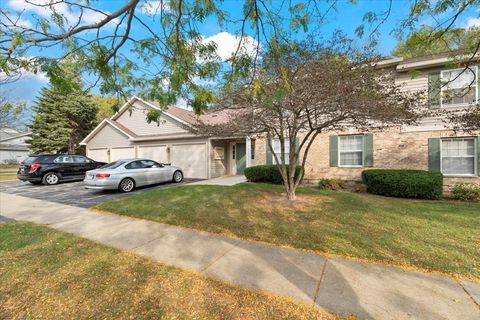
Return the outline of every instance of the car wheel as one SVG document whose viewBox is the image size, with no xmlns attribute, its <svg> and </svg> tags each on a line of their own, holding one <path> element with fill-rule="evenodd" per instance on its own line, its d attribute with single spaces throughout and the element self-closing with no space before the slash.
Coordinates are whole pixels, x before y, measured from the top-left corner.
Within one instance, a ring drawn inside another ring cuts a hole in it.
<svg viewBox="0 0 480 320">
<path fill-rule="evenodd" d="M 55 185 L 59 183 L 60 179 L 60 177 L 58 173 L 54 172 L 50 172 L 46 174 L 45 174 L 42 179 L 43 184 L 48 185 Z"/>
<path fill-rule="evenodd" d="M 38 185 L 42 183 L 41 181 L 29 181 L 29 183 L 34 185 Z"/>
<path fill-rule="evenodd" d="M 122 180 L 119 185 L 119 190 L 122 192 L 128 192 L 132 191 L 135 187 L 135 183 L 133 179 L 129 178 L 126 178 Z"/>
<path fill-rule="evenodd" d="M 181 171 L 175 171 L 173 177 L 173 181 L 177 183 L 181 182 L 183 179 L 183 175 Z"/>
</svg>

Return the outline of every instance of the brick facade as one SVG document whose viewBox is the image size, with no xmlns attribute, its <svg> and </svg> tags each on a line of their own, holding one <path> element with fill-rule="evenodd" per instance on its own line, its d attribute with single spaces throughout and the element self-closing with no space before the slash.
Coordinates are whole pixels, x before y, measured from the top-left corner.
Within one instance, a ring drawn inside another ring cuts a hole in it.
<svg viewBox="0 0 480 320">
<path fill-rule="evenodd" d="M 480 132 L 468 133 L 457 133 L 449 131 L 403 132 L 399 128 L 378 132 L 373 132 L 374 162 L 373 168 L 392 169 L 413 169 L 428 170 L 428 138 L 457 137 L 479 136 Z M 370 168 L 353 168 L 331 167 L 329 159 L 329 136 L 345 134 L 337 131 L 317 136 L 312 146 L 307 159 L 306 166 L 305 183 L 315 183 L 322 178 L 330 178 L 346 180 L 361 181 L 361 171 Z M 256 139 L 256 164 L 266 164 L 266 146 L 265 139 Z M 456 182 L 480 183 L 480 177 L 445 177 L 444 182 L 447 187 Z M 349 135 L 355 132 L 348 132 Z"/>
</svg>

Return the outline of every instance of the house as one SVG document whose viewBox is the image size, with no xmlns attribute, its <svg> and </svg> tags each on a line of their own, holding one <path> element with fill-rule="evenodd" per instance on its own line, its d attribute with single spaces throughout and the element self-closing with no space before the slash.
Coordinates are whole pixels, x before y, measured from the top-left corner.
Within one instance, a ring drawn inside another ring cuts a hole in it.
<svg viewBox="0 0 480 320">
<path fill-rule="evenodd" d="M 20 162 L 28 156 L 30 152 L 26 141 L 30 136 L 31 132 L 22 132 L 16 129 L 10 128 L 4 127 L 6 128 L 0 128 L 0 164 L 4 164 L 6 163 L 11 164 Z"/>
<path fill-rule="evenodd" d="M 143 100 L 137 97 L 133 97 L 114 115 L 109 119 L 104 120 L 80 143 L 86 146 L 86 155 L 94 160 L 107 162 L 125 158 L 149 158 L 164 163 L 169 163 L 181 167 L 186 178 L 208 179 L 224 175 L 241 174 L 245 168 L 254 164 L 255 141 L 249 138 L 220 138 L 195 136 L 189 129 L 199 120 L 209 123 L 218 123 L 227 120 L 228 112 L 224 111 L 213 112 L 197 117 L 193 112 L 177 107 L 171 107 L 162 112 L 158 123 L 147 123 L 145 114 L 151 110 L 161 110 L 157 103 Z"/>
<path fill-rule="evenodd" d="M 185 177 L 206 179 L 231 174 L 242 174 L 245 168 L 257 164 L 273 164 L 274 158 L 268 149 L 265 138 L 259 137 L 224 138 L 195 136 L 188 129 L 199 120 L 212 123 L 220 123 L 228 118 L 226 111 L 216 111 L 197 117 L 192 112 L 172 106 L 161 114 L 160 124 L 146 122 L 146 113 L 152 109 L 161 110 L 156 103 L 133 97 L 112 118 L 102 121 L 81 143 L 86 145 L 87 156 L 99 161 L 112 161 L 120 158 L 145 157 L 180 166 L 185 172 Z M 361 172 L 367 168 L 416 169 L 440 171 L 444 174 L 446 186 L 458 181 L 471 182 L 480 182 L 480 132 L 455 132 L 447 128 L 440 117 L 424 118 L 417 125 L 392 128 L 385 131 L 359 132 L 352 128 L 346 132 L 330 132 L 319 135 L 311 148 L 306 164 L 305 181 L 314 183 L 322 178 L 334 178 L 348 180 L 361 180 Z M 447 69 L 449 59 L 447 54 L 409 59 L 396 58 L 380 62 L 378 66 L 394 72 L 397 83 L 401 84 L 404 90 L 429 90 L 430 94 L 430 107 L 461 111 L 468 104 L 479 99 L 480 91 L 478 79 L 479 72 L 478 59 L 468 72 L 461 72 L 465 69 Z M 449 99 L 448 94 L 469 87 L 467 94 L 457 98 Z M 274 139 L 273 144 L 274 152 L 280 152 L 279 142 Z M 441 86 L 439 80 L 451 79 L 449 86 Z"/>
</svg>

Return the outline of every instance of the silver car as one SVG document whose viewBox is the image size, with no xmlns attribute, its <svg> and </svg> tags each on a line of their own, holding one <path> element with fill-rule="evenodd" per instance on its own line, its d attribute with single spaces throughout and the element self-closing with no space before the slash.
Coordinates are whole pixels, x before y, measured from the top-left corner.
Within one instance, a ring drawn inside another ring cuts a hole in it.
<svg viewBox="0 0 480 320">
<path fill-rule="evenodd" d="M 171 181 L 179 183 L 183 180 L 183 174 L 181 169 L 177 167 L 159 163 L 155 161 L 147 159 L 126 159 L 114 161 L 97 169 L 86 172 L 84 182 L 85 188 L 101 190 L 113 190 L 117 189 L 122 192 L 130 192 L 135 188 L 141 186 Z"/>
</svg>

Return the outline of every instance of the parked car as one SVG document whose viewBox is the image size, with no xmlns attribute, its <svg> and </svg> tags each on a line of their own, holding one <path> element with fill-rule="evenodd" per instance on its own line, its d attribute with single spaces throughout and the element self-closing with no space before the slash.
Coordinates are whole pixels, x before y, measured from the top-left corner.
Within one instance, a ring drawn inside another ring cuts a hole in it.
<svg viewBox="0 0 480 320">
<path fill-rule="evenodd" d="M 89 170 L 99 168 L 107 163 L 102 162 L 98 162 L 84 156 L 79 155 L 59 154 L 54 155 L 34 155 L 30 156 L 20 163 L 19 169 L 17 173 L 17 178 L 22 181 L 27 181 L 33 184 L 38 184 L 42 183 L 46 185 L 55 185 L 62 181 L 66 181 L 83 180 L 86 172 Z"/>
<path fill-rule="evenodd" d="M 110 163 L 98 169 L 87 172 L 84 181 L 85 187 L 89 189 L 106 190 L 118 190 L 122 192 L 130 192 L 135 188 L 141 186 L 171 181 L 179 183 L 183 180 L 183 173 L 181 169 L 177 167 L 165 164 L 161 164 L 155 161 L 147 159 L 124 159 Z"/>
</svg>

